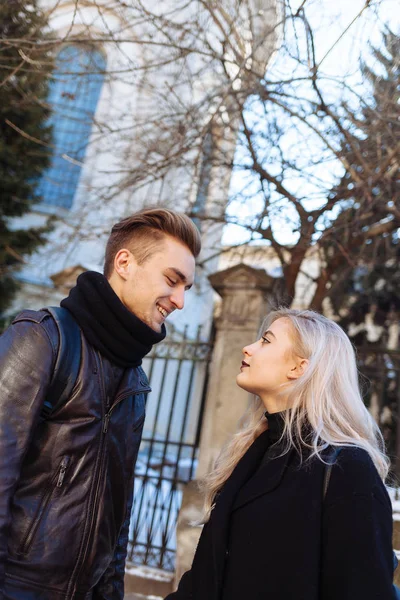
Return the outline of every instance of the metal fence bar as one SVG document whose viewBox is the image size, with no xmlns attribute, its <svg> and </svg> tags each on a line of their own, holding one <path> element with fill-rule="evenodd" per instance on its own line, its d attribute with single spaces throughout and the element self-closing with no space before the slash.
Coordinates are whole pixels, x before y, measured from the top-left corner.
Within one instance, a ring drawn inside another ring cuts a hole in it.
<svg viewBox="0 0 400 600">
<path fill-rule="evenodd" d="M 165 436 L 167 441 L 170 439 L 171 427 L 176 405 L 178 387 L 183 361 L 182 353 L 176 360 L 178 363 L 173 389 L 172 398 L 169 414 L 167 429 Z M 153 512 L 149 528 L 149 536 L 151 540 L 154 533 L 154 527 L 158 519 L 158 530 L 161 531 L 161 535 L 168 531 L 168 527 L 170 520 L 170 512 L 166 515 L 165 524 L 165 528 L 160 527 L 163 520 L 164 503 L 162 502 L 160 510 Z M 167 454 L 168 442 L 166 441 L 163 446 L 161 461 L 160 478 L 157 487 L 157 491 L 155 499 L 156 506 L 161 493 L 161 502 L 162 500 L 162 496 L 161 492 L 162 484 L 163 465 L 165 464 Z M 162 564 L 165 553 L 167 549 L 166 544 L 162 544 L 159 563 Z M 169 491 L 170 498 L 173 498 L 176 487 L 176 482 L 173 480 L 171 484 L 170 493 Z M 186 344 L 187 332 L 187 325 L 184 331 L 183 340 L 183 344 Z"/>
<path fill-rule="evenodd" d="M 368 389 L 365 398 L 367 404 L 381 429 L 391 461 L 391 475 L 399 484 L 400 480 L 400 357 L 400 351 L 387 350 L 386 348 L 361 347 L 357 349 L 358 368 L 361 373 L 368 381 Z M 374 406 L 375 397 L 376 401 Z"/>
<path fill-rule="evenodd" d="M 184 433 L 187 425 L 187 421 L 189 413 L 189 406 L 193 388 L 195 369 L 195 363 L 192 362 L 185 405 L 185 409 L 180 430 L 180 439 L 184 439 Z M 179 485 L 178 471 L 181 457 L 182 448 L 185 446 L 181 443 L 178 447 L 178 453 L 173 474 L 173 478 L 175 485 Z M 171 515 L 172 511 L 172 506 L 177 494 L 172 494 L 171 492 L 168 510 L 168 514 Z M 189 477 L 191 478 L 192 474 L 196 449 L 194 444 Z M 197 333 L 196 341 L 199 341 L 200 337 L 201 327 L 199 327 Z"/>
<path fill-rule="evenodd" d="M 204 399 L 204 388 L 211 351 L 211 344 L 202 341 L 200 328 L 194 340 L 187 339 L 187 329 L 180 341 L 164 342 L 156 346 L 149 356 L 151 362 L 147 370 L 151 386 L 155 391 L 148 395 L 149 428 L 144 432 L 135 474 L 135 490 L 129 541 L 128 561 L 137 564 L 151 566 L 170 571 L 174 571 L 175 549 L 175 532 L 178 513 L 185 484 L 192 478 L 195 466 L 199 434 L 199 423 L 193 420 L 202 416 Z M 163 418 L 166 411 L 168 411 L 167 419 Z M 200 405 L 193 405 L 194 401 Z"/>
<path fill-rule="evenodd" d="M 161 402 L 161 393 L 165 380 L 167 369 L 167 362 L 165 362 L 162 374 L 162 379 L 159 396 L 157 402 L 156 416 L 153 427 L 152 436 L 150 439 L 150 449 L 147 456 L 146 473 L 149 471 L 152 452 L 155 439 L 155 431 L 157 422 L 157 418 L 160 410 Z M 143 519 L 133 519 L 133 538 L 131 544 L 131 549 L 128 558 L 133 561 L 133 553 L 135 546 L 138 542 L 140 534 L 140 525 L 143 523 Z M 149 506 L 146 507 L 144 503 L 145 495 L 145 491 L 146 475 L 142 481 L 140 501 L 138 512 L 138 514 L 143 515 L 143 511 L 148 514 Z M 154 364 L 154 358 L 151 363 L 150 372 L 152 375 Z M 146 553 L 144 564 L 147 564 L 148 556 Z M 147 518 L 144 521 L 146 523 Z M 151 382 L 150 375 L 149 377 Z"/>
</svg>

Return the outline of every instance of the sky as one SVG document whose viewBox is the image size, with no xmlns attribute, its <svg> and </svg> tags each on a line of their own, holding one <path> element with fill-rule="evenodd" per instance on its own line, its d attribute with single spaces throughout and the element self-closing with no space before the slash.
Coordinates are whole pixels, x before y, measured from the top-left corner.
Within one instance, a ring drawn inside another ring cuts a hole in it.
<svg viewBox="0 0 400 600">
<path fill-rule="evenodd" d="M 365 55 L 369 44 L 380 45 L 380 34 L 382 23 L 389 23 L 391 28 L 395 31 L 400 31 L 400 14 L 398 0 L 372 0 L 371 4 L 353 24 L 351 23 L 364 7 L 366 0 L 306 0 L 304 7 L 308 19 L 315 34 L 315 43 L 316 55 L 318 64 L 322 60 L 322 69 L 325 74 L 335 76 L 345 76 L 348 83 L 356 85 L 359 79 L 359 60 L 361 55 Z M 243 243 L 248 240 L 248 233 L 238 226 L 228 225 L 224 227 L 223 240 L 223 245 L 238 244 Z M 280 226 L 282 242 L 289 243 L 295 240 L 289 224 L 285 225 L 284 217 Z M 241 177 L 233 175 L 231 183 L 231 193 L 233 196 L 242 183 Z M 241 206 L 240 210 L 251 214 L 259 205 L 259 201 L 255 198 L 253 203 L 248 203 L 246 207 Z M 289 0 L 293 13 L 302 4 L 302 0 Z M 233 204 L 230 208 L 232 214 L 238 211 L 240 206 Z M 272 69 L 276 68 L 277 64 L 273 64 Z M 279 62 L 279 55 L 275 60 Z"/>
</svg>

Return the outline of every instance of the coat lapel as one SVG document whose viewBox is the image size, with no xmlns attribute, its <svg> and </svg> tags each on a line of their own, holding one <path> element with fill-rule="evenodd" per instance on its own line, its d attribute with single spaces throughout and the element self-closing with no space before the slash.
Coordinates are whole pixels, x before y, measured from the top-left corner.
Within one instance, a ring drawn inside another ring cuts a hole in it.
<svg viewBox="0 0 400 600">
<path fill-rule="evenodd" d="M 270 444 L 268 429 L 257 438 L 236 466 L 232 474 L 226 482 L 217 500 L 208 524 L 206 537 L 210 536 L 212 552 L 213 573 L 213 590 L 209 589 L 208 594 L 210 600 L 219 598 L 223 580 L 226 552 L 228 544 L 229 526 L 232 511 L 260 496 L 273 490 L 278 486 L 286 469 L 292 451 L 273 459 L 258 471 L 260 463 Z"/>
<path fill-rule="evenodd" d="M 256 498 L 272 491 L 279 485 L 287 467 L 292 450 L 283 455 L 273 458 L 256 473 L 240 490 L 236 497 L 232 507 L 233 511 L 252 501 Z"/>
<path fill-rule="evenodd" d="M 232 508 L 239 491 L 242 487 L 255 473 L 269 445 L 269 432 L 265 431 L 257 438 L 236 466 L 232 474 L 226 482 L 220 493 L 210 517 L 209 529 L 211 536 L 213 563 L 216 586 L 217 598 L 218 592 L 221 588 L 224 569 L 225 555 L 228 541 L 229 523 Z"/>
<path fill-rule="evenodd" d="M 116 397 L 127 396 L 138 393 L 143 392 L 147 392 L 151 391 L 151 389 L 147 378 L 141 366 L 136 368 L 129 368 L 125 369 L 120 382 L 118 389 L 116 393 Z"/>
</svg>

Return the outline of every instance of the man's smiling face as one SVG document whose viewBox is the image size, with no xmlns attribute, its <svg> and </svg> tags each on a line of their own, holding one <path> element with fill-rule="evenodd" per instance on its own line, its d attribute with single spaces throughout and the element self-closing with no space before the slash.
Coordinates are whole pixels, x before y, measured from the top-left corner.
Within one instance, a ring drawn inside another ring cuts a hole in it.
<svg viewBox="0 0 400 600">
<path fill-rule="evenodd" d="M 185 292 L 193 285 L 195 269 L 195 259 L 188 247 L 175 238 L 165 235 L 157 250 L 139 266 L 132 253 L 126 249 L 119 250 L 115 258 L 115 270 L 110 280 L 110 284 L 128 310 L 133 313 L 156 332 L 160 332 L 163 324 L 168 315 L 175 310 L 183 308 Z"/>
</svg>

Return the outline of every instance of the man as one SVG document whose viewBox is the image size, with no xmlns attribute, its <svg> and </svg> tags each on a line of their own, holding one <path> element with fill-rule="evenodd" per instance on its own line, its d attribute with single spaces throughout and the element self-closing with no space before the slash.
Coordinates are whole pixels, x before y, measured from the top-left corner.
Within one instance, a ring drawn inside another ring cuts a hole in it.
<svg viewBox="0 0 400 600">
<path fill-rule="evenodd" d="M 80 362 L 79 371 L 71 393 L 65 402 L 45 419 L 42 410 L 52 380 L 59 344 L 58 330 L 52 315 L 46 311 L 26 311 L 16 318 L 0 339 L 0 597 L 9 600 L 121 600 L 124 594 L 123 580 L 132 500 L 133 476 L 144 420 L 145 398 L 150 388 L 140 364 L 153 345 L 165 337 L 165 320 L 174 310 L 183 308 L 185 292 L 193 285 L 195 259 L 200 251 L 200 236 L 193 222 L 185 215 L 164 209 L 155 208 L 140 211 L 113 226 L 106 248 L 104 273 L 86 272 L 79 276 L 76 286 L 60 304 L 70 312 L 81 330 Z"/>
</svg>

